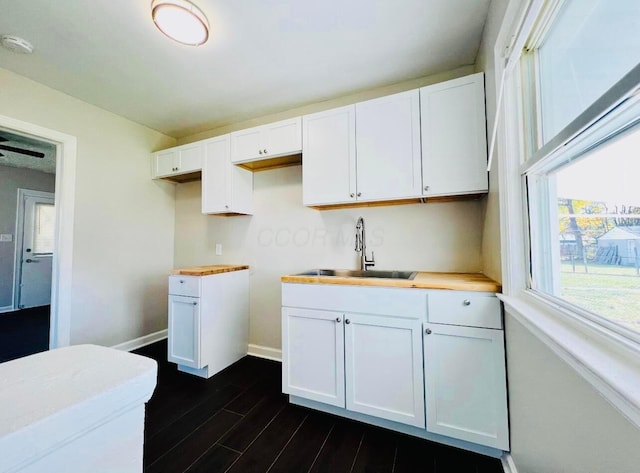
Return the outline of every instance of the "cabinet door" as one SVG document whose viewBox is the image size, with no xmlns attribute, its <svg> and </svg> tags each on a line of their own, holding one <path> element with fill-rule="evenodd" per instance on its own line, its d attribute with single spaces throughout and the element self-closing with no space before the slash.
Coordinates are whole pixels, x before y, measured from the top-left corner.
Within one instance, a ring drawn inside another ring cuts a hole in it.
<svg viewBox="0 0 640 473">
<path fill-rule="evenodd" d="M 159 177 L 173 174 L 177 171 L 175 171 L 178 152 L 176 149 L 172 149 L 159 152 L 154 155 L 154 171 L 155 177 Z"/>
<path fill-rule="evenodd" d="M 420 90 L 423 173 L 424 196 L 452 195 L 484 192 L 488 191 L 487 170 L 486 127 L 484 93 L 484 78 L 481 73 L 425 87 Z"/>
<path fill-rule="evenodd" d="M 223 213 L 229 211 L 230 206 L 228 185 L 229 181 L 228 174 L 232 165 L 230 162 L 230 139 L 228 134 L 222 137 L 214 139 L 206 142 L 205 149 L 202 173 L 202 213 L 208 214 L 213 213 Z"/>
<path fill-rule="evenodd" d="M 345 363 L 346 385 L 346 407 L 350 410 L 422 428 L 425 426 L 422 357 L 421 321 L 417 320 L 357 314 L 345 314 Z"/>
<path fill-rule="evenodd" d="M 180 172 L 188 172 L 200 170 L 202 167 L 202 161 L 203 147 L 201 143 L 197 143 L 195 144 L 185 145 L 179 149 L 179 160 L 177 164 L 178 170 Z"/>
<path fill-rule="evenodd" d="M 202 368 L 200 356 L 200 309 L 199 298 L 169 295 L 169 302 L 168 333 L 168 360 L 184 366 L 195 368 Z"/>
<path fill-rule="evenodd" d="M 421 178 L 420 121 L 419 90 L 410 91 L 356 104 L 357 191 L 358 200 L 377 200 L 416 197 L 421 195 Z"/>
<path fill-rule="evenodd" d="M 356 183 L 355 111 L 355 105 L 304 116 L 303 121 L 303 203 L 307 206 L 333 204 L 355 201 Z"/>
<path fill-rule="evenodd" d="M 243 130 L 237 132 L 231 133 L 231 160 L 233 163 L 249 161 L 263 156 L 263 149 L 262 126 L 254 128 Z"/>
<path fill-rule="evenodd" d="M 295 118 L 281 121 L 264 126 L 263 130 L 264 134 L 263 141 L 263 151 L 268 157 L 272 157 L 291 154 L 300 153 L 302 149 L 302 133 L 301 116 Z"/>
<path fill-rule="evenodd" d="M 283 392 L 308 399 L 340 407 L 345 407 L 344 386 L 344 348 L 343 313 L 291 308 L 284 307 L 282 311 L 282 346 Z"/>
<path fill-rule="evenodd" d="M 499 330 L 434 324 L 425 324 L 424 344 L 427 423 L 427 431 L 504 450 L 509 450 L 505 365 L 503 331 Z"/>
</svg>

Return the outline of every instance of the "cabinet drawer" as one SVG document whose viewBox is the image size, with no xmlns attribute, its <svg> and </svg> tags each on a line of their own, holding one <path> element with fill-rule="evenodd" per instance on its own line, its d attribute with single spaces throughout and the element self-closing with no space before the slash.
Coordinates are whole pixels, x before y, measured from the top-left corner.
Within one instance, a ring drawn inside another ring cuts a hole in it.
<svg viewBox="0 0 640 473">
<path fill-rule="evenodd" d="M 428 293 L 428 321 L 432 323 L 500 329 L 502 328 L 502 321 L 500 303 L 496 296 L 492 294 L 483 294 L 454 291 L 439 292 L 435 291 Z"/>
<path fill-rule="evenodd" d="M 200 297 L 201 292 L 200 289 L 200 277 L 194 276 L 183 276 L 177 275 L 169 277 L 169 294 L 193 297 Z"/>
</svg>

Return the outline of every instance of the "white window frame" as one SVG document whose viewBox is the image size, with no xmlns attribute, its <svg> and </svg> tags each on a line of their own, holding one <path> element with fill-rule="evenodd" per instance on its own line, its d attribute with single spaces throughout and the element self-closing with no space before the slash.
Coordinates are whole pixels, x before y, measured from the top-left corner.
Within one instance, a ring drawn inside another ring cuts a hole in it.
<svg viewBox="0 0 640 473">
<path fill-rule="evenodd" d="M 495 78 L 505 78 L 495 85 L 498 96 L 504 92 L 501 109 L 497 111 L 497 154 L 499 170 L 499 189 L 503 290 L 502 299 L 508 313 L 527 328 L 549 348 L 572 367 L 631 422 L 640 428 L 640 344 L 637 339 L 626 335 L 601 321 L 597 322 L 585 311 L 573 305 L 530 289 L 529 233 L 525 182 L 522 173 L 525 168 L 520 162 L 531 136 L 526 138 L 523 125 L 522 78 L 520 67 L 520 53 L 535 27 L 544 22 L 544 16 L 557 9 L 559 1 L 530 0 L 509 3 L 495 47 Z M 581 115 L 582 121 L 576 120 L 562 131 L 559 136 L 543 146 L 531 156 L 525 167 L 530 168 L 543 157 L 555 152 L 568 139 L 577 135 L 595 117 L 601 117 L 609 110 L 615 94 L 630 96 L 631 92 L 618 84 L 618 89 L 613 88 Z M 579 146 L 583 140 L 577 139 L 570 145 Z"/>
</svg>

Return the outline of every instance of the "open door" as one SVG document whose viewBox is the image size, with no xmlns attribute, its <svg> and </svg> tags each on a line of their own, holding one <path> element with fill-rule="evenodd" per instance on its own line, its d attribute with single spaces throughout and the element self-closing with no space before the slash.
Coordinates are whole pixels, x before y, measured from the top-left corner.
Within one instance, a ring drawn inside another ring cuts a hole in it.
<svg viewBox="0 0 640 473">
<path fill-rule="evenodd" d="M 52 193 L 20 189 L 19 203 L 18 236 L 22 238 L 18 250 L 18 282 L 16 290 L 19 309 L 49 305 L 51 300 L 52 266 L 53 253 L 55 245 L 55 217 L 54 194 Z"/>
</svg>

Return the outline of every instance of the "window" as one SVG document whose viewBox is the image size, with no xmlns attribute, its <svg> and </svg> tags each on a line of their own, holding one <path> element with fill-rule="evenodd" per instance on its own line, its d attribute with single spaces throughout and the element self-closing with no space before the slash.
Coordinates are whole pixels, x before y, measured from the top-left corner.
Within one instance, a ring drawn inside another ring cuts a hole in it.
<svg viewBox="0 0 640 473">
<path fill-rule="evenodd" d="M 524 89 L 525 136 L 529 138 L 521 171 L 526 186 L 530 248 L 530 288 L 618 332 L 640 340 L 640 153 L 640 103 L 638 95 L 640 80 L 640 2 L 627 0 L 567 0 L 550 6 L 531 36 L 521 60 Z"/>
<path fill-rule="evenodd" d="M 34 212 L 33 241 L 33 254 L 37 255 L 52 254 L 54 249 L 55 211 L 55 205 L 43 203 L 35 203 Z"/>
</svg>

